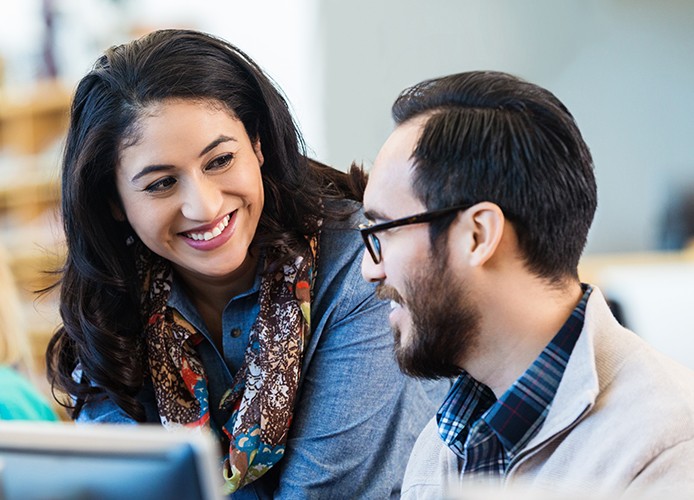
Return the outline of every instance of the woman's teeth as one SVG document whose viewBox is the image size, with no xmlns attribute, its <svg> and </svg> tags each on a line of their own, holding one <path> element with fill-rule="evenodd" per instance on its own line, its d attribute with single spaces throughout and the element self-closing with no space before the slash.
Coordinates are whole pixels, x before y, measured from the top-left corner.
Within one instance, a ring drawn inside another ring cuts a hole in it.
<svg viewBox="0 0 694 500">
<path fill-rule="evenodd" d="M 194 240 L 201 241 L 203 240 L 206 241 L 210 240 L 220 235 L 224 229 L 228 226 L 230 219 L 230 215 L 227 215 L 220 221 L 218 225 L 214 227 L 211 231 L 207 231 L 203 233 L 185 233 L 185 236 Z"/>
</svg>

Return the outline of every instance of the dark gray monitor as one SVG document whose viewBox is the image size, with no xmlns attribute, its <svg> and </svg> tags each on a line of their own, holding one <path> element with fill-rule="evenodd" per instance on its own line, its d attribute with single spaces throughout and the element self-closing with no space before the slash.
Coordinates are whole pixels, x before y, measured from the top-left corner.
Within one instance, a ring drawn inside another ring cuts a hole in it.
<svg viewBox="0 0 694 500">
<path fill-rule="evenodd" d="M 117 499 L 140 500 L 156 499 L 209 500 L 221 498 L 219 456 L 215 442 L 209 435 L 185 430 L 168 431 L 159 426 L 143 425 L 79 425 L 64 423 L 0 422 L 0 500 L 58 500 Z"/>
</svg>

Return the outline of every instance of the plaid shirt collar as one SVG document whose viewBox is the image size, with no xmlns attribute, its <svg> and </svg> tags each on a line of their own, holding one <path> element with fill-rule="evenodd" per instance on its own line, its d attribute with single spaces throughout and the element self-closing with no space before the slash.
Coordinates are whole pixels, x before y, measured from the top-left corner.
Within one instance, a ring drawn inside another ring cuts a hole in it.
<svg viewBox="0 0 694 500">
<path fill-rule="evenodd" d="M 451 388 L 437 415 L 439 433 L 448 447 L 464 460 L 464 471 L 486 473 L 494 476 L 503 474 L 511 460 L 530 440 L 541 427 L 559 385 L 573 348 L 583 327 L 586 304 L 592 290 L 592 286 L 582 284 L 583 294 L 581 300 L 563 326 L 525 373 L 497 400 L 491 389 L 480 383 L 464 372 Z"/>
</svg>

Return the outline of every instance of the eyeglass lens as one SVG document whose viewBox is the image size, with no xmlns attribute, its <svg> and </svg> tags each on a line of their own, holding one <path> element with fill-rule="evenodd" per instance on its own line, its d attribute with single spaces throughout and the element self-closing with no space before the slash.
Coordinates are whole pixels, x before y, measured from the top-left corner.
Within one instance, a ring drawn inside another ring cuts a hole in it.
<svg viewBox="0 0 694 500">
<path fill-rule="evenodd" d="M 380 242 L 375 233 L 369 234 L 369 238 L 371 253 L 375 263 L 379 264 L 381 260 L 381 247 Z"/>
</svg>

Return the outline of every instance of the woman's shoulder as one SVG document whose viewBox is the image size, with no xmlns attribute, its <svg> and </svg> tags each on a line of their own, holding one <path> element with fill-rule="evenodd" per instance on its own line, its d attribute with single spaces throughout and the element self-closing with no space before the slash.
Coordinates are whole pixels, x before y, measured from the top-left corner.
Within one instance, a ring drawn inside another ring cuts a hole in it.
<svg viewBox="0 0 694 500">
<path fill-rule="evenodd" d="M 363 213 L 363 208 L 361 203 L 357 201 L 349 199 L 331 199 L 324 202 L 325 209 L 333 213 L 343 214 L 342 217 L 336 218 L 333 217 L 326 219 L 323 225 L 323 230 L 332 231 L 358 230 L 359 226 L 366 222 Z"/>
<path fill-rule="evenodd" d="M 324 223 L 320 237 L 315 295 L 316 301 L 329 309 L 340 303 L 340 311 L 350 311 L 359 305 L 366 306 L 369 298 L 374 292 L 374 284 L 366 282 L 361 276 L 361 262 L 365 249 L 361 236 L 358 229 L 365 221 L 360 203 L 352 201 L 340 201 L 342 207 L 350 210 L 349 216 L 341 220 L 331 220 Z"/>
<path fill-rule="evenodd" d="M 329 208 L 333 211 L 345 214 L 341 219 L 330 218 L 324 221 L 321 231 L 319 243 L 319 268 L 325 272 L 325 267 L 332 268 L 341 268 L 354 265 L 356 260 L 360 259 L 364 246 L 359 231 L 359 226 L 365 222 L 361 203 L 351 200 L 331 200 L 325 204 L 330 203 Z"/>
</svg>

